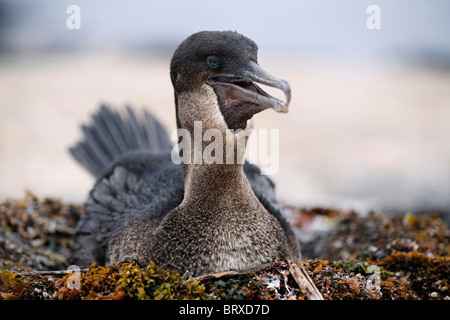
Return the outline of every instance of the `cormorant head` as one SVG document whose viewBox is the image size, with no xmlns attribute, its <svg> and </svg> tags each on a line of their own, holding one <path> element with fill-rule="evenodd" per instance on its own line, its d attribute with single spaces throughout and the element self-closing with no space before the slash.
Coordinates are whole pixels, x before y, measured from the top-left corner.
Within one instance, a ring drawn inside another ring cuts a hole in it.
<svg viewBox="0 0 450 320">
<path fill-rule="evenodd" d="M 287 112 L 291 95 L 289 83 L 264 71 L 257 63 L 257 45 L 250 39 L 236 32 L 229 31 L 217 32 L 205 31 L 193 34 L 182 42 L 176 50 L 172 58 L 170 73 L 176 99 L 181 94 L 188 94 L 205 90 L 205 86 L 211 92 L 220 113 L 228 129 L 245 129 L 248 121 L 255 114 L 266 109 L 271 108 L 278 112 Z M 259 87 L 257 83 L 281 89 L 285 93 L 286 101 L 282 101 L 268 94 Z M 180 118 L 177 102 L 177 123 L 180 128 Z"/>
</svg>

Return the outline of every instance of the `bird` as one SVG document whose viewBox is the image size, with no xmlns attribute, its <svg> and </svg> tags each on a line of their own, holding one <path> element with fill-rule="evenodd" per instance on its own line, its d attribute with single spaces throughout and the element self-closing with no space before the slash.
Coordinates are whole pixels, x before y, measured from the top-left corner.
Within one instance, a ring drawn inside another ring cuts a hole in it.
<svg viewBox="0 0 450 320">
<path fill-rule="evenodd" d="M 265 71 L 257 62 L 258 47 L 254 41 L 235 31 L 201 31 L 188 36 L 174 51 L 170 64 L 170 76 L 174 91 L 177 130 L 187 133 L 178 142 L 192 143 L 190 148 L 175 150 L 163 125 L 147 110 L 140 116 L 129 106 L 121 113 L 104 104 L 93 116 L 90 124 L 82 125 L 83 139 L 70 148 L 70 152 L 77 161 L 97 179 L 84 204 L 84 212 L 77 225 L 71 259 L 72 263 L 82 267 L 88 266 L 92 263 L 109 264 L 124 261 L 134 261 L 144 265 L 153 262 L 162 267 L 198 276 L 233 270 L 245 270 L 258 267 L 277 259 L 299 260 L 301 256 L 300 246 L 290 225 L 285 217 L 283 206 L 276 200 L 274 183 L 255 165 L 238 159 L 241 152 L 237 146 L 237 141 L 244 141 L 244 151 L 249 132 L 254 128 L 253 116 L 268 108 L 280 113 L 287 113 L 292 91 L 288 82 Z M 212 131 L 217 142 L 235 143 L 231 153 L 226 156 L 226 146 L 219 146 L 214 152 L 216 161 L 199 161 L 195 158 L 205 150 L 208 140 L 195 141 L 198 129 L 202 135 Z M 270 96 L 258 84 L 274 87 L 284 92 L 286 101 Z"/>
</svg>

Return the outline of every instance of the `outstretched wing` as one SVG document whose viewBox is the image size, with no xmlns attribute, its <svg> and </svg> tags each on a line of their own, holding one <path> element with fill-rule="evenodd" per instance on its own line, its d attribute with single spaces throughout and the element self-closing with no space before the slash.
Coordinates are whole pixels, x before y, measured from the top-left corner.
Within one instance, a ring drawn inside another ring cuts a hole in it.
<svg viewBox="0 0 450 320">
<path fill-rule="evenodd" d="M 92 116 L 92 124 L 81 126 L 85 138 L 70 149 L 71 154 L 83 167 L 96 177 L 97 181 L 85 204 L 85 211 L 77 227 L 72 258 L 74 263 L 80 265 L 88 265 L 95 261 L 102 264 L 104 258 L 107 240 L 119 232 L 118 228 L 126 227 L 128 223 L 144 212 L 154 215 L 154 219 L 158 219 L 180 203 L 183 197 L 183 185 L 180 167 L 173 164 L 170 158 L 171 144 L 163 126 L 149 113 L 144 110 L 143 117 L 137 117 L 132 108 L 126 107 L 126 115 L 122 116 L 117 112 L 105 106 L 101 106 L 100 110 Z"/>
<path fill-rule="evenodd" d="M 69 150 L 76 160 L 95 177 L 101 176 L 110 166 L 114 160 L 133 150 L 145 150 L 155 152 L 167 152 L 172 149 L 169 138 L 162 124 L 146 111 L 143 112 L 143 117 L 137 117 L 134 111 L 130 107 L 126 107 L 127 116 L 123 116 L 104 105 L 92 117 L 92 125 L 82 125 L 82 130 L 85 138 Z"/>
</svg>

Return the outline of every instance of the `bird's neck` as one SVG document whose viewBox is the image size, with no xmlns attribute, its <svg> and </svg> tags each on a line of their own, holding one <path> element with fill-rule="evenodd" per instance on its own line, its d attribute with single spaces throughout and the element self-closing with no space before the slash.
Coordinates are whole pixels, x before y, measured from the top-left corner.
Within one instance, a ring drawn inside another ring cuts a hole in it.
<svg viewBox="0 0 450 320">
<path fill-rule="evenodd" d="M 230 136 L 225 133 L 221 134 L 219 130 L 213 139 L 202 139 L 198 143 L 199 136 L 191 135 L 191 150 L 182 150 L 189 153 L 190 157 L 184 157 L 186 161 L 181 163 L 183 174 L 185 194 L 185 201 L 198 200 L 203 201 L 209 197 L 215 197 L 215 203 L 221 199 L 226 200 L 228 196 L 234 197 L 236 199 L 243 197 L 254 197 L 253 192 L 250 187 L 243 169 L 246 141 L 246 136 Z"/>
<path fill-rule="evenodd" d="M 218 195 L 233 195 L 241 197 L 254 196 L 243 170 L 246 145 L 251 128 L 239 132 L 235 132 L 227 128 L 217 104 L 217 98 L 213 90 L 208 86 L 203 86 L 200 91 L 187 94 L 179 94 L 176 99 L 179 129 L 178 134 L 181 138 L 178 145 L 180 152 L 179 160 L 182 167 L 185 191 L 185 201 L 200 200 L 204 201 L 206 197 L 218 197 Z"/>
<path fill-rule="evenodd" d="M 183 165 L 183 170 L 185 191 L 184 202 L 201 201 L 212 197 L 216 203 L 220 203 L 221 199 L 225 201 L 229 198 L 233 198 L 237 200 L 242 197 L 247 197 L 253 194 L 243 170 L 243 165 L 239 164 L 234 165 L 220 164 L 193 164 L 189 165 Z"/>
</svg>

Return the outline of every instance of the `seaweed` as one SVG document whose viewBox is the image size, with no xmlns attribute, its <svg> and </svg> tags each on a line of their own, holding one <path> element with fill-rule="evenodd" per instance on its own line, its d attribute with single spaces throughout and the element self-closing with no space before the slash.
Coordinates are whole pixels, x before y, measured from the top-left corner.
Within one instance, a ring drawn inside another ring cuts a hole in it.
<svg viewBox="0 0 450 320">
<path fill-rule="evenodd" d="M 26 192 L 25 198 L 17 200 L 8 199 L 0 204 L 0 267 L 15 267 L 19 270 L 29 268 L 37 270 L 55 270 L 64 268 L 69 256 L 76 225 L 83 211 L 81 205 L 65 204 L 56 199 L 50 198 L 40 200 L 30 192 Z"/>
<path fill-rule="evenodd" d="M 212 298 L 205 293 L 205 287 L 193 279 L 188 279 L 184 280 L 182 276 L 177 272 L 161 268 L 152 262 L 143 268 L 140 268 L 132 264 L 127 265 L 119 274 L 120 278 L 118 281 L 118 285 L 125 290 L 129 298 L 136 298 L 140 300 L 146 300 L 150 299 L 159 300 L 174 300 L 183 299 L 196 300 L 203 299 L 208 300 Z"/>
<path fill-rule="evenodd" d="M 384 259 L 374 262 L 390 271 L 395 272 L 396 276 L 407 281 L 408 285 L 417 295 L 420 299 L 427 300 L 429 299 L 434 300 L 449 299 L 450 295 L 448 288 L 450 277 L 450 257 L 431 257 L 425 254 L 415 251 L 406 253 L 402 252 L 394 253 Z"/>
<path fill-rule="evenodd" d="M 66 270 L 75 226 L 83 212 L 81 206 L 63 203 L 59 200 L 48 198 L 41 200 L 28 192 L 23 200 L 7 200 L 0 204 L 0 299 L 43 300 L 178 300 L 182 299 L 223 300 L 308 300 L 308 294 L 299 287 L 290 271 L 291 261 L 276 260 L 258 269 L 238 274 L 225 273 L 210 277 L 191 278 L 188 274 L 181 275 L 177 272 L 163 268 L 152 262 L 147 265 L 140 265 L 132 261 L 126 261 L 107 266 L 92 265 L 87 269 L 71 271 Z M 450 232 L 443 219 L 436 214 L 416 216 L 410 213 L 400 216 L 372 212 L 366 216 L 362 216 L 353 211 L 342 211 L 323 208 L 301 209 L 290 207 L 290 218 L 295 231 L 303 240 L 302 251 L 306 259 L 298 262 L 307 272 L 325 300 L 450 300 L 449 286 L 450 272 Z"/>
<path fill-rule="evenodd" d="M 289 265 L 290 261 L 276 260 L 268 267 L 264 267 L 258 270 L 245 274 L 229 276 L 224 276 L 217 280 L 210 280 L 203 281 L 207 290 L 215 299 L 222 300 L 304 300 L 306 296 L 306 292 L 300 289 L 291 275 L 289 269 Z"/>
</svg>

